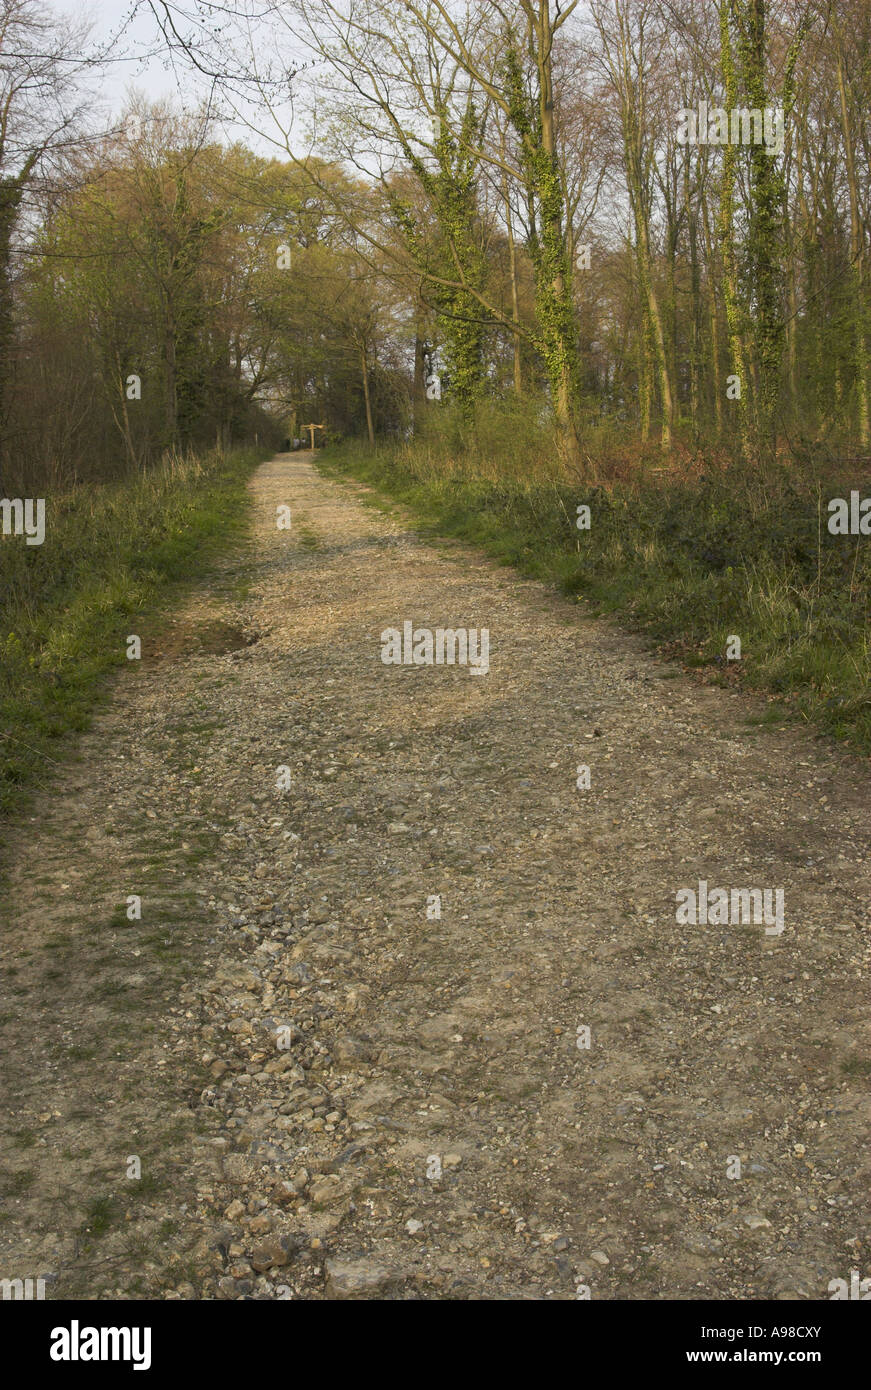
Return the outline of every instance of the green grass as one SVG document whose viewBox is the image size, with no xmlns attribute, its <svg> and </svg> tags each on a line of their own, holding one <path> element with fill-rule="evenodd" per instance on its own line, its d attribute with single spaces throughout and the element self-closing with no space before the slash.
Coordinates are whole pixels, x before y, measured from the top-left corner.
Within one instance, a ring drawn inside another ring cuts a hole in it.
<svg viewBox="0 0 871 1390">
<path fill-rule="evenodd" d="M 863 1076 L 867 1076 L 871 1077 L 871 1059 L 859 1057 L 851 1057 L 841 1061 L 841 1070 L 845 1075 L 858 1077 Z"/>
<path fill-rule="evenodd" d="M 21 1197 L 26 1195 L 34 1185 L 36 1180 L 36 1174 L 30 1170 L 20 1170 L 13 1175 L 4 1183 L 3 1194 L 8 1197 Z"/>
<path fill-rule="evenodd" d="M 243 533 L 249 510 L 246 480 L 268 451 L 248 449 L 229 455 L 169 459 L 152 470 L 109 485 L 91 485 L 46 498 L 46 537 L 42 546 L 27 546 L 16 536 L 0 537 L 0 818 L 21 805 L 25 793 L 36 784 L 50 784 L 66 734 L 86 728 L 107 672 L 122 664 L 136 680 L 141 662 L 126 660 L 126 637 L 133 632 L 143 638 L 144 656 L 157 608 L 174 596 L 177 588 L 207 574 L 217 554 Z"/>
<path fill-rule="evenodd" d="M 463 445 L 428 434 L 417 443 L 383 445 L 373 450 L 355 442 L 334 446 L 318 456 L 318 466 L 330 476 L 352 476 L 375 489 L 377 505 L 404 504 L 425 535 L 457 537 L 478 545 L 498 561 L 593 604 L 595 615 L 615 614 L 630 628 L 646 632 L 664 655 L 701 669 L 720 685 L 740 684 L 770 694 L 777 702 L 774 722 L 801 719 L 867 752 L 871 751 L 871 656 L 867 631 L 871 609 L 871 538 L 830 536 L 827 529 L 827 500 L 863 483 L 822 476 L 805 464 L 760 474 L 722 465 L 698 472 L 651 468 L 642 456 L 633 472 L 625 463 L 605 482 L 576 481 L 539 439 L 543 459 L 536 465 L 523 438 L 515 451 L 494 429 L 489 454 L 486 434 Z M 727 639 L 734 634 L 741 638 L 741 661 L 726 660 Z M 576 529 L 577 506 L 584 503 L 591 508 L 591 529 Z"/>
<path fill-rule="evenodd" d="M 118 1199 L 113 1195 L 94 1197 L 88 1204 L 86 1217 L 81 1228 L 81 1234 L 96 1237 L 102 1236 L 110 1229 L 117 1219 L 119 1210 Z"/>
<path fill-rule="evenodd" d="M 302 524 L 297 524 L 296 531 L 300 538 L 300 543 L 303 549 L 307 551 L 318 551 L 321 547 L 321 543 L 319 537 L 309 528 Z"/>
<path fill-rule="evenodd" d="M 20 1129 L 22 1130 L 13 1131 L 12 1136 L 13 1143 L 19 1148 L 28 1148 L 35 1145 L 38 1137 L 35 1131 L 28 1129 Z"/>
</svg>

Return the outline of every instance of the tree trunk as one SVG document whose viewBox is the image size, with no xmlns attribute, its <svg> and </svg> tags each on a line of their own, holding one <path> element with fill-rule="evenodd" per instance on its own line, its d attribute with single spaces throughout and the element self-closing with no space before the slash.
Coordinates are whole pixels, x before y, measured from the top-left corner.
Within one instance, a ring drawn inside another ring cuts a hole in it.
<svg viewBox="0 0 871 1390">
<path fill-rule="evenodd" d="M 412 393 L 412 412 L 413 426 L 416 433 L 422 425 L 424 413 L 426 408 L 426 398 L 424 352 L 425 341 L 421 334 L 420 326 L 418 322 L 415 339 L 414 375 Z"/>
<path fill-rule="evenodd" d="M 6 431 L 12 370 L 12 351 L 15 336 L 10 262 L 12 233 L 21 203 L 24 187 L 24 177 L 20 176 L 0 178 L 0 490 L 3 489 L 6 470 Z"/>
<path fill-rule="evenodd" d="M 867 446 L 871 440 L 871 420 L 869 416 L 869 348 L 867 332 L 867 313 L 865 297 L 864 249 L 852 127 L 846 89 L 843 43 L 839 33 L 837 56 L 838 83 L 850 212 L 850 239 L 852 307 L 859 435 L 862 445 Z"/>
<path fill-rule="evenodd" d="M 776 411 L 785 336 L 783 317 L 783 267 L 782 256 L 784 191 L 778 165 L 762 143 L 753 143 L 750 155 L 750 181 L 751 215 L 749 237 L 754 275 L 754 321 L 755 359 L 758 383 L 755 417 L 757 442 L 772 456 L 776 443 Z M 751 108 L 763 110 L 767 103 L 766 81 L 766 0 L 748 0 L 743 22 L 742 49 L 744 60 L 744 81 Z"/>
<path fill-rule="evenodd" d="M 636 234 L 636 259 L 643 310 L 648 327 L 649 339 L 661 395 L 662 409 L 661 445 L 664 451 L 671 447 L 674 410 L 672 386 L 670 378 L 661 310 L 653 281 L 647 220 L 642 203 L 642 191 L 633 170 L 630 191 L 635 216 Z"/>
<path fill-rule="evenodd" d="M 164 342 L 165 370 L 165 429 L 168 447 L 173 448 L 177 442 L 178 430 L 177 344 L 175 328 L 170 304 L 167 304 Z"/>
<path fill-rule="evenodd" d="M 516 396 L 521 397 L 523 393 L 519 307 L 516 245 L 513 230 L 513 225 L 507 185 L 507 177 L 503 174 L 503 190 L 509 254 L 509 265 L 512 307 L 512 321 L 516 326 L 513 333 L 513 388 Z"/>
<path fill-rule="evenodd" d="M 361 367 L 365 406 L 368 439 L 370 446 L 374 448 L 375 440 L 370 394 L 369 373 L 366 342 L 360 348 Z"/>
<path fill-rule="evenodd" d="M 538 214 L 530 225 L 530 250 L 534 266 L 539 348 L 546 365 L 555 417 L 567 459 L 577 467 L 581 458 L 576 421 L 579 374 L 578 348 L 564 225 L 564 200 L 557 152 L 552 77 L 552 50 L 556 28 L 550 16 L 549 0 L 540 0 L 537 9 L 531 2 L 522 5 L 528 24 L 528 46 L 536 61 L 538 84 L 536 107 L 531 109 L 523 71 L 516 49 L 509 45 L 505 65 L 510 120 L 522 143 L 525 195 Z"/>
<path fill-rule="evenodd" d="M 723 159 L 718 220 L 718 238 L 723 269 L 723 292 L 731 372 L 738 377 L 741 393 L 737 400 L 738 428 L 742 454 L 749 459 L 751 448 L 748 429 L 746 394 L 749 388 L 748 364 L 738 284 L 737 258 L 734 241 L 734 195 L 737 161 L 736 147 L 728 143 L 723 150 Z M 735 110 L 737 105 L 737 83 L 729 28 L 730 0 L 720 0 L 720 22 L 721 64 L 727 111 Z"/>
<path fill-rule="evenodd" d="M 710 358 L 712 377 L 714 413 L 717 441 L 722 442 L 724 429 L 723 412 L 724 391 L 721 375 L 722 360 L 721 355 L 722 334 L 715 260 L 715 250 L 707 199 L 703 192 L 701 200 L 701 225 L 704 237 L 704 249 L 707 272 L 706 282 L 711 339 Z"/>
<path fill-rule="evenodd" d="M 701 293 L 698 248 L 698 210 L 691 208 L 690 170 L 689 152 L 687 151 L 684 167 L 684 201 L 686 209 L 688 224 L 690 263 L 690 289 L 691 311 L 690 342 L 690 416 L 694 442 L 698 441 L 699 433 L 700 393 L 699 384 L 701 360 Z"/>
<path fill-rule="evenodd" d="M 570 460 L 577 461 L 580 456 L 575 417 L 577 394 L 578 365 L 573 303 L 567 275 L 567 254 L 563 221 L 564 209 L 556 146 L 552 68 L 553 29 L 551 24 L 549 0 L 540 0 L 537 54 L 539 82 L 539 107 L 541 138 L 542 168 L 539 191 L 539 202 L 542 249 L 550 281 L 545 330 L 549 337 L 551 378 L 556 381 L 555 407 L 557 419 Z"/>
</svg>

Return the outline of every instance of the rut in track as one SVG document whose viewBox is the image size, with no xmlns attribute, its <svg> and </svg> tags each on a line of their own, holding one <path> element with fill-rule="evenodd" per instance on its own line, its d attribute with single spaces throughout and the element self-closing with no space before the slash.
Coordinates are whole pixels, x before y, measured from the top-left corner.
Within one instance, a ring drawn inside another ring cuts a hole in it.
<svg viewBox="0 0 871 1390">
<path fill-rule="evenodd" d="M 869 951 L 868 768 L 856 758 L 799 730 L 759 727 L 759 701 L 693 683 L 629 636 L 460 545 L 424 543 L 401 521 L 362 504 L 364 489 L 323 479 L 300 454 L 279 456 L 255 474 L 255 543 L 190 600 L 170 633 L 128 666 L 71 765 L 53 769 L 30 820 L 11 835 L 3 943 L 3 1106 L 0 1277 L 46 1277 L 48 1297 L 509 1298 L 827 1298 L 829 1281 L 868 1271 Z M 380 634 L 409 620 L 417 628 L 489 629 L 489 672 L 475 676 L 468 667 L 384 665 Z M 678 923 L 675 895 L 703 880 L 713 887 L 784 890 L 784 926 Z M 280 505 L 293 512 L 289 531 L 275 525 Z M 141 918 L 127 916 L 130 895 L 141 897 Z"/>
</svg>

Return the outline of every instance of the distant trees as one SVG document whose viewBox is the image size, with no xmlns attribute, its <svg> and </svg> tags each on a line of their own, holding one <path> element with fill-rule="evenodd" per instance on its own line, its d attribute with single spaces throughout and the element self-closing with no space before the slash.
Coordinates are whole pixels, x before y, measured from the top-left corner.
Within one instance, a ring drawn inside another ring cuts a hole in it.
<svg viewBox="0 0 871 1390">
<path fill-rule="evenodd" d="M 331 403 L 344 429 L 353 428 L 355 401 L 371 429 L 398 418 L 395 398 L 389 404 L 378 374 L 391 357 L 384 349 L 387 289 L 365 265 L 329 206 L 313 196 L 311 179 L 296 168 L 215 143 L 204 121 L 178 116 L 166 107 L 140 107 L 127 113 L 119 128 L 67 162 L 65 183 L 56 187 L 29 247 L 28 264 L 17 285 L 18 375 L 14 413 L 19 471 L 65 481 L 147 464 L 165 450 L 228 444 L 253 434 L 277 442 L 293 415 L 318 418 Z M 320 176 L 333 183 L 342 176 L 324 168 Z"/>
<path fill-rule="evenodd" d="M 32 244 L 29 267 L 20 284 L 21 375 L 16 409 L 21 450 L 36 467 L 40 453 L 53 449 L 52 472 L 62 469 L 53 435 L 58 391 L 79 402 L 78 425 L 65 434 L 63 471 L 76 475 L 101 469 L 116 448 L 136 468 L 165 449 L 224 439 L 253 393 L 251 380 L 241 380 L 245 326 L 231 317 L 232 296 L 223 293 L 243 270 L 232 265 L 243 230 L 238 202 L 227 207 L 223 195 L 232 154 L 206 144 L 202 127 L 156 109 L 129 113 L 120 134 L 109 136 L 68 162 L 66 186 L 57 189 Z M 51 373 L 45 371 L 44 346 L 51 341 Z"/>
<path fill-rule="evenodd" d="M 665 451 L 678 439 L 731 443 L 748 457 L 773 452 L 786 426 L 806 425 L 807 380 L 802 378 L 803 325 L 818 316 L 804 284 L 817 251 L 807 240 L 808 137 L 821 149 L 839 140 L 834 215 L 853 248 L 835 280 L 854 285 L 853 364 L 840 384 L 840 425 L 868 438 L 866 225 L 856 153 L 867 137 L 861 5 L 849 33 L 827 0 L 522 0 L 516 3 L 440 0 L 294 0 L 267 5 L 271 42 L 305 43 L 316 59 L 317 87 L 299 75 L 299 98 L 331 132 L 331 153 L 374 175 L 392 194 L 391 212 L 420 277 L 419 298 L 431 307 L 448 369 L 446 398 L 466 408 L 504 378 L 496 363 L 505 342 L 512 344 L 512 389 L 522 390 L 524 342 L 534 355 L 526 374 L 541 381 L 572 457 L 587 422 L 608 411 L 635 421 L 643 441 L 657 428 Z M 807 101 L 826 101 L 821 125 L 807 126 Z M 577 261 L 582 235 L 595 241 L 595 259 Z M 521 314 L 518 287 L 525 278 L 534 295 Z M 690 106 L 699 112 L 691 139 L 682 115 Z M 248 42 L 256 51 L 257 23 L 246 21 Z M 482 272 L 486 265 L 505 264 L 501 279 Z M 418 185 L 417 197 L 399 197 L 411 178 Z"/>
<path fill-rule="evenodd" d="M 14 248 L 26 196 L 38 175 L 44 172 L 49 160 L 70 146 L 82 124 L 81 81 L 93 62 L 85 50 L 88 32 L 87 25 L 75 24 L 61 18 L 40 0 L 0 0 L 0 487 L 8 467 L 12 439 L 9 420 L 10 392 L 14 377 Z"/>
<path fill-rule="evenodd" d="M 114 131 L 84 139 L 76 95 L 88 69 L 58 63 L 63 34 L 33 0 L 1 0 L 4 101 L 0 113 L 0 439 L 9 466 L 64 478 L 146 463 L 164 450 L 286 430 L 304 415 L 374 439 L 447 409 L 467 436 L 484 402 L 511 396 L 556 419 L 565 459 L 586 467 L 594 431 L 605 423 L 664 449 L 713 447 L 759 461 L 790 445 L 852 450 L 871 446 L 871 272 L 871 12 L 863 0 L 444 0 L 197 0 L 196 5 L 149 0 L 192 82 L 205 74 L 234 110 L 274 138 L 276 159 L 224 140 L 208 121 L 134 103 Z M 441 402 L 425 399 L 424 354 L 439 363 Z"/>
</svg>

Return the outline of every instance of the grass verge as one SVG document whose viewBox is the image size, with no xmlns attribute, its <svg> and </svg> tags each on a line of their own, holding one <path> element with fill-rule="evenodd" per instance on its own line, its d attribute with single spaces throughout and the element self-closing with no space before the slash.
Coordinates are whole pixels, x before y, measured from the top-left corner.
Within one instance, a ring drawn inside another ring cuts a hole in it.
<svg viewBox="0 0 871 1390">
<path fill-rule="evenodd" d="M 269 451 L 249 449 L 229 454 L 169 459 L 149 472 L 111 484 L 84 487 L 46 498 L 46 534 L 42 546 L 26 546 L 23 536 L 0 536 L 0 819 L 21 806 L 24 794 L 35 785 L 49 783 L 63 735 L 87 728 L 104 675 L 126 659 L 126 637 L 139 629 L 156 604 L 174 598 L 181 586 L 206 574 L 219 551 L 243 536 L 250 502 L 245 485 L 255 465 L 267 457 Z"/>
<path fill-rule="evenodd" d="M 861 480 L 824 475 L 808 464 L 761 475 L 725 465 L 682 472 L 645 465 L 596 484 L 574 481 L 558 464 L 520 470 L 504 443 L 505 458 L 441 445 L 430 437 L 422 441 L 371 448 L 352 442 L 333 446 L 318 457 L 321 469 L 336 476 L 350 475 L 372 487 L 378 496 L 407 506 L 423 532 L 453 536 L 477 544 L 496 559 L 592 603 L 593 613 L 612 612 L 633 629 L 647 632 L 661 651 L 721 684 L 742 684 L 773 697 L 772 717 L 797 717 L 868 753 L 871 749 L 871 665 L 868 636 L 871 589 L 871 538 L 829 535 L 827 500 L 861 486 Z M 590 529 L 578 529 L 579 506 L 590 507 Z M 728 659 L 732 637 L 740 638 L 740 660 Z"/>
</svg>

